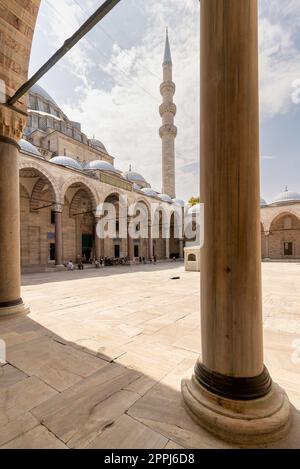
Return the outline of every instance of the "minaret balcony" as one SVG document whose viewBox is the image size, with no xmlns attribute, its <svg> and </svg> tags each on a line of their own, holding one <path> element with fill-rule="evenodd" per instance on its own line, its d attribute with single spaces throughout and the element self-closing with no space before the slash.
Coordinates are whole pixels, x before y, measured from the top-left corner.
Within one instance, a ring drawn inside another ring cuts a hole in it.
<svg viewBox="0 0 300 469">
<path fill-rule="evenodd" d="M 174 95 L 176 90 L 176 86 L 174 82 L 170 81 L 166 81 L 162 83 L 160 87 L 160 92 L 163 97 L 165 93 L 166 94 Z"/>
<path fill-rule="evenodd" d="M 177 128 L 175 125 L 169 124 L 165 124 L 167 125 L 163 125 L 159 130 L 159 133 L 161 138 L 169 136 L 176 138 L 177 134 Z"/>
<path fill-rule="evenodd" d="M 161 118 L 162 117 L 167 113 L 169 113 L 173 115 L 174 116 L 176 115 L 177 109 L 176 105 L 173 103 L 163 103 L 162 105 L 161 103 L 159 110 Z"/>
</svg>

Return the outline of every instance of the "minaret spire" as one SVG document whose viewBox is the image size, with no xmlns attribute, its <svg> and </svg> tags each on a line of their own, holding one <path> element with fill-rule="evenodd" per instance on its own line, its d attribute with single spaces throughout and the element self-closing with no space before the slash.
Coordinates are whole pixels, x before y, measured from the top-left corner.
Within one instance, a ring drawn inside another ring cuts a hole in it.
<svg viewBox="0 0 300 469">
<path fill-rule="evenodd" d="M 166 29 L 166 35 L 165 48 L 164 57 L 163 66 L 168 64 L 172 65 L 172 61 L 170 45 L 169 41 L 168 30 L 168 26 Z"/>
<path fill-rule="evenodd" d="M 160 88 L 161 94 L 163 98 L 163 103 L 160 107 L 160 114 L 162 118 L 162 126 L 160 129 L 160 136 L 162 140 L 162 170 L 163 192 L 173 197 L 176 197 L 175 182 L 175 139 L 177 135 L 177 129 L 173 122 L 177 111 L 176 106 L 173 102 L 173 97 L 175 93 L 175 85 L 173 82 L 173 72 L 171 52 L 169 38 L 168 29 L 167 27 L 163 65 L 163 82 Z"/>
</svg>

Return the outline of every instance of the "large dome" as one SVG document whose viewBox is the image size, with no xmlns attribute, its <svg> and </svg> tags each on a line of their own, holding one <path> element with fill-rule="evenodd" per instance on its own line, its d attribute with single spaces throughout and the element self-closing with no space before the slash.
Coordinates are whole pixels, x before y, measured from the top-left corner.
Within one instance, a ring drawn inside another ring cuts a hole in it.
<svg viewBox="0 0 300 469">
<path fill-rule="evenodd" d="M 24 139 L 22 139 L 18 142 L 21 149 L 21 151 L 23 151 L 39 157 L 42 157 L 41 153 L 39 151 L 36 147 L 26 140 Z"/>
<path fill-rule="evenodd" d="M 101 160 L 95 160 L 90 162 L 85 165 L 84 170 L 97 170 L 111 172 L 119 174 L 122 173 L 118 170 L 111 164 L 105 161 Z"/>
<path fill-rule="evenodd" d="M 108 153 L 103 143 L 100 141 L 96 139 L 91 139 L 89 140 L 91 145 L 97 149 L 98 149 L 105 152 L 106 153 Z"/>
<path fill-rule="evenodd" d="M 68 167 L 72 169 L 78 170 L 82 171 L 82 165 L 77 161 L 72 158 L 64 156 L 59 156 L 52 158 L 50 161 L 51 163 L 63 166 Z"/>
<path fill-rule="evenodd" d="M 34 84 L 30 90 L 30 92 L 40 95 L 42 97 L 46 100 L 50 102 L 56 106 L 57 106 L 56 102 L 54 100 L 40 85 L 36 84 Z"/>
<path fill-rule="evenodd" d="M 296 192 L 290 191 L 289 191 L 287 187 L 286 190 L 283 192 L 279 194 L 273 199 L 272 204 L 284 204 L 294 202 L 300 202 L 300 194 Z"/>
</svg>

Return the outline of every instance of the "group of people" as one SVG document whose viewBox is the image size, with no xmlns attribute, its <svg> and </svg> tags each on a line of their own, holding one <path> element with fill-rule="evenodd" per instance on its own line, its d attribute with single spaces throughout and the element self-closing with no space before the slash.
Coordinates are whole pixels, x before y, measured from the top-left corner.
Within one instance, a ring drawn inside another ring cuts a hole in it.
<svg viewBox="0 0 300 469">
<path fill-rule="evenodd" d="M 126 265 L 130 264 L 130 260 L 128 257 L 122 258 L 116 258 L 102 257 L 99 260 L 94 258 L 93 263 L 96 268 L 101 268 L 106 266 L 121 265 Z M 148 261 L 144 256 L 138 258 L 140 264 L 147 264 L 148 262 L 155 265 L 157 262 L 157 258 L 155 255 L 152 257 L 150 257 Z M 77 258 L 77 266 L 78 270 L 84 270 L 84 264 L 82 256 L 79 255 Z M 76 268 L 72 260 L 68 260 L 64 264 L 68 271 L 72 271 Z"/>
</svg>

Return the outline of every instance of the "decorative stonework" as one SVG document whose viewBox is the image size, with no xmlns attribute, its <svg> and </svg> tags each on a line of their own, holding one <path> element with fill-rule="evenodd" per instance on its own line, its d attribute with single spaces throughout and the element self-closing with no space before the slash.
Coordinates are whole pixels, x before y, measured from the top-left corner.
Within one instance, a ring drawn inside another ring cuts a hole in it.
<svg viewBox="0 0 300 469">
<path fill-rule="evenodd" d="M 60 203 L 63 203 L 65 195 L 68 190 L 71 186 L 75 184 L 79 184 L 83 186 L 83 187 L 91 196 L 92 201 L 93 209 L 95 209 L 99 203 L 97 191 L 96 190 L 92 184 L 87 184 L 87 180 L 85 177 L 77 176 L 78 177 L 71 178 L 66 180 L 63 185 L 61 189 L 61 196 Z"/>
<path fill-rule="evenodd" d="M 132 185 L 129 183 L 125 181 L 120 180 L 120 179 L 110 175 L 104 173 L 100 173 L 100 181 L 106 184 L 108 184 L 118 188 L 121 189 L 128 191 L 132 191 Z"/>
<path fill-rule="evenodd" d="M 37 171 L 41 174 L 48 180 L 52 187 L 55 197 L 55 199 L 57 202 L 61 200 L 61 193 L 58 185 L 56 181 L 52 175 L 40 164 L 32 161 L 33 162 L 22 162 L 22 158 L 19 158 L 19 171 L 24 170 L 33 170 Z"/>
<path fill-rule="evenodd" d="M 22 137 L 23 131 L 25 127 L 26 123 L 26 115 L 13 110 L 1 104 L 0 105 L 0 135 L 9 138 L 18 142 Z"/>
</svg>

